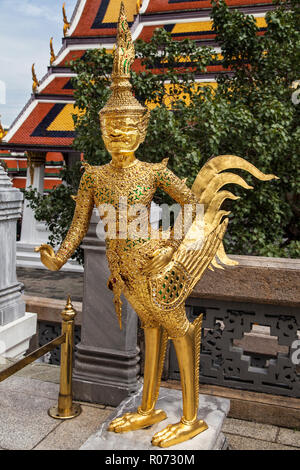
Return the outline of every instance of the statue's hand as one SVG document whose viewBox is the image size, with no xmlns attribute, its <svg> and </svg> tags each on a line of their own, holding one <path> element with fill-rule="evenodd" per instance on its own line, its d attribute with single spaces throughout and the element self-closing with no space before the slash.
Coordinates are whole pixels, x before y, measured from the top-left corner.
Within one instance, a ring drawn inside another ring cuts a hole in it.
<svg viewBox="0 0 300 470">
<path fill-rule="evenodd" d="M 36 247 L 34 251 L 36 252 L 40 252 L 41 261 L 49 270 L 54 271 L 58 271 L 64 263 L 55 255 L 54 249 L 51 246 L 46 244 L 43 244 L 38 247 Z"/>
<path fill-rule="evenodd" d="M 151 259 L 150 260 L 146 265 L 143 270 L 144 275 L 145 274 L 155 274 L 157 273 L 167 265 L 171 260 L 175 250 L 173 247 L 166 247 L 157 250 L 151 255 Z"/>
</svg>

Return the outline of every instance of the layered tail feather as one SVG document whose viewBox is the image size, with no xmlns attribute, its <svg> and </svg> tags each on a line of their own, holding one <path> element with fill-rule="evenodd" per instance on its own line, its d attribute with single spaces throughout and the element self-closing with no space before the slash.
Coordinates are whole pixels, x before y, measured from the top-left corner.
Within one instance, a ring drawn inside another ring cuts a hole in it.
<svg viewBox="0 0 300 470">
<path fill-rule="evenodd" d="M 225 184 L 236 184 L 246 189 L 253 189 L 253 187 L 248 185 L 244 179 L 234 173 L 229 172 L 221 173 L 222 171 L 232 169 L 241 169 L 246 171 L 261 181 L 267 181 L 279 178 L 272 174 L 264 174 L 253 165 L 244 159 L 240 157 L 232 155 L 222 155 L 213 158 L 206 163 L 200 171 L 197 176 L 191 189 L 199 199 L 199 203 L 204 205 L 204 210 L 205 236 L 208 236 L 220 223 L 223 217 L 231 213 L 220 209 L 223 202 L 227 199 L 235 200 L 239 198 L 229 191 L 221 190 Z M 232 266 L 238 264 L 236 261 L 229 259 L 225 252 L 223 242 L 221 242 L 215 257 L 212 262 L 210 268 L 214 267 L 221 268 L 217 261 L 217 259 L 223 264 Z"/>
<path fill-rule="evenodd" d="M 258 179 L 265 181 L 279 178 L 272 174 L 266 175 L 259 170 L 253 165 L 244 159 L 240 157 L 232 155 L 222 155 L 213 158 L 206 163 L 203 167 L 198 174 L 192 187 L 192 191 L 196 194 L 200 195 L 204 191 L 208 184 L 211 180 L 216 175 L 222 171 L 230 169 L 242 169 L 247 171 Z"/>
</svg>

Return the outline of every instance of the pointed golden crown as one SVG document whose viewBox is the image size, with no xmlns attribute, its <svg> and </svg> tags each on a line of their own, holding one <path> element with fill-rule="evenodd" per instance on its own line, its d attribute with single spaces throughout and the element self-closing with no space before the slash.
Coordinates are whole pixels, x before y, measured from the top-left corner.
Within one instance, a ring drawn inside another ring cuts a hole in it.
<svg viewBox="0 0 300 470">
<path fill-rule="evenodd" d="M 112 93 L 108 101 L 100 112 L 100 116 L 107 114 L 123 113 L 140 115 L 145 113 L 145 109 L 136 99 L 131 92 L 132 86 L 129 82 L 131 66 L 135 58 L 135 51 L 130 30 L 128 24 L 124 5 L 122 1 L 121 4 L 117 30 L 117 45 L 114 54 L 114 58 L 112 76 L 112 83 L 111 87 Z"/>
</svg>

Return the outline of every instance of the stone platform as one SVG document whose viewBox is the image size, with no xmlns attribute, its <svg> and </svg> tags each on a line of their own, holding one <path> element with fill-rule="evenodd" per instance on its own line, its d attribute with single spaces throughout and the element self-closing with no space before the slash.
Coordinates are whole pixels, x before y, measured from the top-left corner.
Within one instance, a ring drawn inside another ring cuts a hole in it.
<svg viewBox="0 0 300 470">
<path fill-rule="evenodd" d="M 169 418 L 148 428 L 142 430 L 119 434 L 111 432 L 107 432 L 107 427 L 111 420 L 122 415 L 127 412 L 136 411 L 141 401 L 142 388 L 138 392 L 122 402 L 116 409 L 100 427 L 98 431 L 94 434 L 81 446 L 80 450 L 162 450 L 158 447 L 152 446 L 151 441 L 153 435 L 164 428 L 169 424 L 174 423 L 179 421 L 182 414 L 182 398 L 180 391 L 165 388 L 161 388 L 159 397 L 156 408 L 163 409 L 167 414 Z M 185 442 L 169 447 L 170 450 L 221 450 L 228 448 L 225 437 L 222 433 L 222 427 L 225 419 L 230 407 L 230 401 L 226 399 L 207 395 L 200 395 L 198 416 L 208 424 L 208 429 L 189 441 Z"/>
</svg>

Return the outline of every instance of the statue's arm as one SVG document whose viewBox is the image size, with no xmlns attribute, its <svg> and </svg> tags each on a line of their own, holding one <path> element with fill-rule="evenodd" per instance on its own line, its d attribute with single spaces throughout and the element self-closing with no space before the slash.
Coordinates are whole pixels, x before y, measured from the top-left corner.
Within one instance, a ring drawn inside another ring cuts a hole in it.
<svg viewBox="0 0 300 470">
<path fill-rule="evenodd" d="M 161 164 L 157 165 L 156 173 L 156 177 L 157 185 L 163 189 L 167 193 L 178 203 L 180 204 L 183 208 L 185 204 L 189 204 L 192 206 L 193 216 L 196 212 L 196 205 L 199 201 L 196 195 L 192 191 L 185 183 L 185 180 L 182 180 L 166 167 L 167 162 L 165 159 Z"/>
<path fill-rule="evenodd" d="M 71 225 L 65 238 L 56 254 L 51 246 L 47 245 L 42 245 L 35 250 L 39 251 L 41 256 L 41 260 L 48 269 L 55 271 L 60 269 L 72 255 L 81 242 L 87 232 L 94 204 L 94 181 L 92 173 L 90 171 L 86 171 L 81 179 L 76 199 L 76 207 Z"/>
<path fill-rule="evenodd" d="M 184 210 L 184 204 L 190 204 L 191 216 L 190 221 L 186 221 L 191 223 L 196 213 L 198 200 L 196 196 L 185 183 L 185 181 L 176 176 L 173 172 L 166 167 L 167 163 L 167 159 L 162 162 L 154 165 L 154 169 L 157 186 L 161 188 L 173 198 L 176 202 L 180 204 L 183 211 L 182 224 L 181 231 L 182 229 L 181 237 L 184 237 L 184 229 L 187 229 L 187 224 L 184 223 L 184 217 L 188 214 Z M 145 274 L 154 274 L 164 267 L 171 259 L 175 250 L 171 245 L 155 251 L 152 255 L 152 259 L 146 266 L 144 270 Z M 172 232 L 175 229 L 172 229 L 171 234 L 171 239 L 173 236 Z"/>
</svg>

